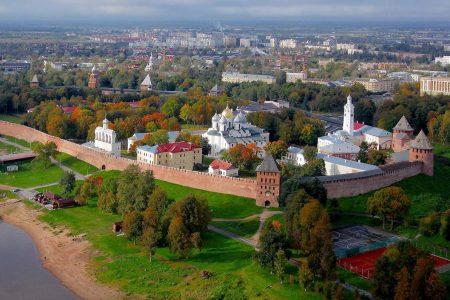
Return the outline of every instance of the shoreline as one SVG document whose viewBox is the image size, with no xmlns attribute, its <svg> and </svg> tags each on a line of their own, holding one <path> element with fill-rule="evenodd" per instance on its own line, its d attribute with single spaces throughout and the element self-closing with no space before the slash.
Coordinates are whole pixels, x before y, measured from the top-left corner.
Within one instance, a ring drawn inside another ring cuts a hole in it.
<svg viewBox="0 0 450 300">
<path fill-rule="evenodd" d="M 20 229 L 26 233 L 34 242 L 40 254 L 41 262 L 42 266 L 56 277 L 67 288 L 77 296 L 82 299 L 96 300 L 123 299 L 125 295 L 112 287 L 97 282 L 94 274 L 90 273 L 91 266 L 91 258 L 96 251 L 92 247 L 89 241 L 83 239 L 79 240 L 75 240 L 68 234 L 68 230 L 53 229 L 47 224 L 38 220 L 39 211 L 28 208 L 21 201 L 13 204 L 7 205 L 0 207 L 0 215 L 3 221 Z"/>
</svg>

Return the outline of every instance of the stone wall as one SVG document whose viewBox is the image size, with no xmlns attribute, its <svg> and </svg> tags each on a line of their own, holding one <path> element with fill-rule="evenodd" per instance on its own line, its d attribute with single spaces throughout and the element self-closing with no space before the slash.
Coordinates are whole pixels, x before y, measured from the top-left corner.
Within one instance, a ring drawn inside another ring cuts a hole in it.
<svg viewBox="0 0 450 300">
<path fill-rule="evenodd" d="M 389 186 L 406 178 L 420 174 L 422 171 L 423 163 L 419 161 L 413 162 L 404 162 L 380 167 L 383 172 L 381 174 L 364 177 L 364 172 L 358 173 L 362 177 L 350 178 L 346 178 L 346 175 L 333 176 L 333 180 L 327 180 L 326 177 L 322 177 L 321 180 L 328 193 L 328 198 L 336 198 L 354 196 L 362 194 L 388 186 Z"/>
<path fill-rule="evenodd" d="M 44 142 L 53 141 L 58 146 L 58 150 L 69 154 L 79 159 L 89 163 L 99 168 L 104 168 L 107 170 L 122 170 L 131 164 L 137 164 L 144 170 L 149 170 L 153 171 L 155 178 L 161 180 L 186 186 L 214 192 L 236 195 L 255 199 L 257 194 L 257 185 L 256 180 L 227 177 L 200 172 L 179 169 L 161 166 L 156 166 L 140 163 L 132 159 L 114 156 L 97 150 L 89 149 L 77 144 L 52 136 L 26 126 L 0 121 L 0 134 L 12 136 L 31 142 L 36 141 Z M 409 177 L 415 176 L 423 171 L 423 162 L 415 161 L 417 162 L 404 162 L 381 167 L 383 173 L 376 175 L 367 176 L 364 172 L 358 173 L 359 177 L 352 173 L 352 178 L 348 178 L 347 174 L 333 176 L 331 180 L 325 176 L 320 178 L 328 192 L 328 198 L 336 198 L 354 196 L 372 191 L 395 183 Z"/>
<path fill-rule="evenodd" d="M 139 165 L 144 170 L 151 170 L 157 179 L 190 187 L 215 192 L 229 194 L 251 198 L 256 198 L 256 181 L 252 179 L 246 179 L 227 177 L 200 172 L 179 169 L 161 166 L 156 166 L 140 163 L 132 159 L 114 156 L 97 150 L 87 148 L 72 142 L 52 136 L 26 126 L 0 121 L 0 134 L 12 136 L 28 141 L 28 142 L 37 141 L 44 143 L 51 141 L 57 145 L 59 151 L 67 153 L 77 158 L 93 165 L 99 168 L 104 168 L 107 170 L 122 170 L 131 164 Z"/>
</svg>

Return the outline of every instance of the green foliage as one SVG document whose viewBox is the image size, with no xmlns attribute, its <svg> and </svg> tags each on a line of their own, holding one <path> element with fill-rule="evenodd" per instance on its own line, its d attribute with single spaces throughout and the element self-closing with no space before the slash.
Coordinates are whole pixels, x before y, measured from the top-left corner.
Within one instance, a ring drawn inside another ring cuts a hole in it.
<svg viewBox="0 0 450 300">
<path fill-rule="evenodd" d="M 325 163 L 323 159 L 317 158 L 312 160 L 307 163 L 301 168 L 300 175 L 306 177 L 310 177 L 325 176 L 326 174 Z"/>
<path fill-rule="evenodd" d="M 422 234 L 426 236 L 431 236 L 435 235 L 439 232 L 440 224 L 440 219 L 439 215 L 434 213 L 431 213 L 424 217 L 420 220 L 419 231 Z"/>
<path fill-rule="evenodd" d="M 366 141 L 362 141 L 360 145 L 360 150 L 358 153 L 357 159 L 361 162 L 363 163 L 367 163 L 369 159 L 368 150 L 369 152 L 369 146 L 367 142 Z"/>
<path fill-rule="evenodd" d="M 305 159 L 308 163 L 316 159 L 317 153 L 317 147 L 311 146 L 305 146 L 303 149 L 304 152 L 303 153 Z"/>
<path fill-rule="evenodd" d="M 32 161 L 28 160 L 24 161 L 15 163 L 14 164 L 19 166 L 19 171 L 11 173 L 6 173 L 6 165 L 0 165 L 0 169 L 4 172 L 0 174 L 0 184 L 2 184 L 16 187 L 27 188 L 33 187 L 41 185 L 49 184 L 58 182 L 64 172 L 60 168 L 55 165 L 50 165 L 47 169 L 42 161 Z"/>
<path fill-rule="evenodd" d="M 282 250 L 285 254 L 288 249 L 287 244 L 286 234 L 280 223 L 275 221 L 265 224 L 261 232 L 259 240 L 259 247 L 260 251 L 256 254 L 259 262 L 261 266 L 266 268 L 270 268 L 272 272 L 275 270 L 275 262 L 278 250 Z"/>
<path fill-rule="evenodd" d="M 141 172 L 137 165 L 129 165 L 118 177 L 117 195 L 118 203 L 118 213 L 125 214 L 134 211 L 142 212 L 146 209 L 148 196 L 151 194 L 154 188 L 154 180 L 152 172 L 148 171 Z"/>
<path fill-rule="evenodd" d="M 368 151 L 367 158 L 368 156 L 367 163 L 378 166 L 386 164 L 387 156 L 387 154 L 385 150 L 383 150 L 369 149 Z"/>
<path fill-rule="evenodd" d="M 283 249 L 279 249 L 276 254 L 275 260 L 274 263 L 274 270 L 275 274 L 279 279 L 281 283 L 282 285 L 283 283 L 283 282 L 285 274 L 285 268 L 286 258 L 285 253 Z"/>
<path fill-rule="evenodd" d="M 300 284 L 303 288 L 306 291 L 312 288 L 314 284 L 314 275 L 310 268 L 309 267 L 308 263 L 303 263 L 299 269 L 298 274 L 298 279 Z"/>
<path fill-rule="evenodd" d="M 45 168 L 48 168 L 51 164 L 51 158 L 55 158 L 56 152 L 57 147 L 55 143 L 51 142 L 49 142 L 45 144 L 39 142 L 33 144 L 32 147 L 33 152 L 35 152 L 37 156 L 36 155 L 35 161 L 40 161 L 44 164 Z"/>
<path fill-rule="evenodd" d="M 60 180 L 60 184 L 63 188 L 64 194 L 67 194 L 74 190 L 74 189 L 76 185 L 75 175 L 74 173 L 70 171 L 67 171 L 63 173 L 63 175 Z"/>
<path fill-rule="evenodd" d="M 398 187 L 388 187 L 382 189 L 375 192 L 373 196 L 368 199 L 367 206 L 368 211 L 370 214 L 379 216 L 382 220 L 384 229 L 385 225 L 385 221 L 388 220 L 390 221 L 390 227 L 392 231 L 395 221 L 401 221 L 407 217 L 409 210 L 411 206 L 411 202 L 406 195 L 402 189 Z"/>
</svg>

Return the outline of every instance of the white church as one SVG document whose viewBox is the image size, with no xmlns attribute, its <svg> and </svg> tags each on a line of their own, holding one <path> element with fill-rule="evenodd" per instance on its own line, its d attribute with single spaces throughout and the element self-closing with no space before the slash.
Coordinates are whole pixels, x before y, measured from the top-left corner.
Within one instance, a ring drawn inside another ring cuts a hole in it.
<svg viewBox="0 0 450 300">
<path fill-rule="evenodd" d="M 344 109 L 343 129 L 323 137 L 319 137 L 317 147 L 319 153 L 354 160 L 360 150 L 359 145 L 364 141 L 373 147 L 378 150 L 383 149 L 391 149 L 392 133 L 383 129 L 378 128 L 354 121 L 354 106 L 352 102 L 352 98 L 349 94 Z"/>
<path fill-rule="evenodd" d="M 221 114 L 215 114 L 212 118 L 212 127 L 201 136 L 207 139 L 211 149 L 210 156 L 217 157 L 223 152 L 238 144 L 248 145 L 249 144 L 254 144 L 262 149 L 269 141 L 269 132 L 265 132 L 265 130 L 257 127 L 247 122 L 246 115 L 243 111 L 230 109 L 227 104 L 227 106 Z"/>
<path fill-rule="evenodd" d="M 105 118 L 103 121 L 103 127 L 98 126 L 95 130 L 95 138 L 94 142 L 88 142 L 83 144 L 83 146 L 90 148 L 102 150 L 111 154 L 115 155 L 120 156 L 121 148 L 121 143 L 116 141 L 116 135 L 115 131 L 109 128 L 109 121 Z"/>
</svg>

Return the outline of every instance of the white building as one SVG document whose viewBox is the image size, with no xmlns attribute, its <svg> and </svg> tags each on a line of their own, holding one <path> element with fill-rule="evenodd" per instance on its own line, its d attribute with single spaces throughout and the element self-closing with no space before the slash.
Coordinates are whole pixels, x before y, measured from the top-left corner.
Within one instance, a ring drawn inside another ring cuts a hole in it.
<svg viewBox="0 0 450 300">
<path fill-rule="evenodd" d="M 147 72 L 150 72 L 152 70 L 153 66 L 153 56 L 151 52 L 151 55 L 147 64 L 145 68 L 146 73 Z"/>
<path fill-rule="evenodd" d="M 245 74 L 242 74 L 238 72 L 223 72 L 222 75 L 222 81 L 225 82 L 235 83 L 250 82 L 262 81 L 268 84 L 272 84 L 276 82 L 275 77 L 268 75 Z"/>
<path fill-rule="evenodd" d="M 209 165 L 208 172 L 210 174 L 225 176 L 229 176 L 236 177 L 238 176 L 238 168 L 228 162 L 216 159 Z"/>
<path fill-rule="evenodd" d="M 293 73 L 287 72 L 286 75 L 286 82 L 289 83 L 294 83 L 298 81 L 299 80 L 303 80 L 307 79 L 307 73 L 305 72 Z"/>
<path fill-rule="evenodd" d="M 450 95 L 450 77 L 421 77 L 420 82 L 420 94 L 422 95 L 426 94 L 433 95 Z"/>
<path fill-rule="evenodd" d="M 442 66 L 446 66 L 450 65 L 450 56 L 445 56 L 441 57 L 437 57 L 435 58 L 435 62 L 436 64 L 440 63 Z"/>
<path fill-rule="evenodd" d="M 99 149 L 114 155 L 120 156 L 121 148 L 121 143 L 116 141 L 116 135 L 115 131 L 109 128 L 109 121 L 105 118 L 103 121 L 103 126 L 96 127 L 95 132 L 95 142 L 88 142 L 83 144 L 84 147 Z"/>
<path fill-rule="evenodd" d="M 297 41 L 293 39 L 282 39 L 284 40 L 280 40 L 279 45 L 280 49 L 281 48 L 295 49 L 297 46 Z"/>
<path fill-rule="evenodd" d="M 128 140 L 127 150 L 130 151 L 130 149 L 134 143 L 140 141 L 144 139 L 146 135 L 150 135 L 154 133 L 148 132 L 150 133 L 137 133 L 139 132 L 135 133 L 134 132 L 133 136 L 129 137 Z M 179 134 L 179 131 L 169 131 L 168 133 L 167 131 L 168 137 L 169 144 L 170 143 L 174 143 L 178 134 Z"/>
<path fill-rule="evenodd" d="M 342 158 L 318 153 L 316 157 L 324 160 L 326 172 L 326 176 L 329 176 L 345 174 L 349 174 L 367 171 L 372 171 L 376 172 L 381 170 L 376 166 L 368 164 Z M 303 149 L 296 147 L 288 147 L 288 152 L 286 156 L 283 160 L 298 166 L 306 165 L 306 161 L 303 153 Z"/>
<path fill-rule="evenodd" d="M 262 149 L 269 141 L 269 133 L 260 128 L 248 123 L 247 122 L 245 113 L 241 111 L 234 111 L 227 106 L 221 114 L 215 114 L 212 118 L 212 127 L 208 129 L 208 131 L 203 134 L 202 137 L 206 138 L 211 146 L 211 156 L 217 157 L 223 152 L 236 145 L 241 144 L 245 145 L 250 144 L 256 144 L 256 146 Z"/>
</svg>

